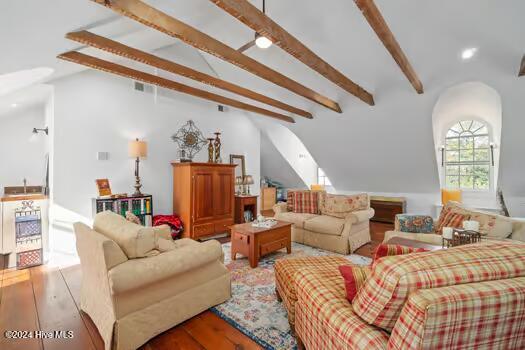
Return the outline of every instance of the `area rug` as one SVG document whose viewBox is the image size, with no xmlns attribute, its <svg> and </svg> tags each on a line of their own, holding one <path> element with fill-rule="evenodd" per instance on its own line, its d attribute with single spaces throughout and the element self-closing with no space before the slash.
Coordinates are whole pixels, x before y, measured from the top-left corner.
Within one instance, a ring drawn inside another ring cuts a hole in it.
<svg viewBox="0 0 525 350">
<path fill-rule="evenodd" d="M 267 350 L 285 350 L 296 349 L 296 343 L 289 326 L 286 311 L 282 303 L 277 301 L 275 290 L 274 264 L 277 259 L 310 256 L 339 255 L 334 253 L 296 243 L 292 244 L 292 253 L 288 255 L 283 250 L 267 255 L 260 260 L 257 268 L 253 269 L 249 266 L 248 259 L 238 255 L 237 261 L 231 261 L 230 254 L 231 243 L 225 243 L 223 247 L 226 267 L 230 270 L 232 282 L 232 298 L 228 301 L 213 308 L 212 311 L 245 334 Z M 351 263 L 363 265 L 371 263 L 372 259 L 354 254 L 346 256 Z"/>
</svg>

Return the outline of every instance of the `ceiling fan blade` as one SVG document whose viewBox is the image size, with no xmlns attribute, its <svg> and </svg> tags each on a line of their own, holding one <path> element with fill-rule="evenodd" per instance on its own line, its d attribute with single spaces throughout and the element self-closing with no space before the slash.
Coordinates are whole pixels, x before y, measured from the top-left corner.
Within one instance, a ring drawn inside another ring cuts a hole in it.
<svg viewBox="0 0 525 350">
<path fill-rule="evenodd" d="M 243 52 L 255 45 L 255 40 L 253 40 L 249 42 L 238 49 L 237 51 L 242 52 Z"/>
</svg>

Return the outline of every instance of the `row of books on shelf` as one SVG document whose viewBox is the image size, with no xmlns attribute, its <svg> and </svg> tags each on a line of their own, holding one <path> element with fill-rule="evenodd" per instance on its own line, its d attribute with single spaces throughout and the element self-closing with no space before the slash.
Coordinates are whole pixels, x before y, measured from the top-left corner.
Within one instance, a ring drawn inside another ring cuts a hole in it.
<svg viewBox="0 0 525 350">
<path fill-rule="evenodd" d="M 108 210 L 112 211 L 119 214 L 124 215 L 129 211 L 138 216 L 143 215 L 152 214 L 151 197 L 144 197 L 146 198 L 130 199 L 98 199 L 96 202 L 96 211 L 97 213 Z"/>
</svg>

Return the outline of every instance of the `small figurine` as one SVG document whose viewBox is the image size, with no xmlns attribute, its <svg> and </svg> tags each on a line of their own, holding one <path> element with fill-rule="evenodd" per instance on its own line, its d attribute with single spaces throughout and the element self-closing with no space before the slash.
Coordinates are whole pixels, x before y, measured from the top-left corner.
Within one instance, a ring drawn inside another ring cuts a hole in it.
<svg viewBox="0 0 525 350">
<path fill-rule="evenodd" d="M 207 138 L 208 142 L 209 140 L 208 149 L 208 161 L 209 163 L 213 163 L 215 162 L 214 157 L 214 146 L 213 144 L 214 138 Z"/>
<path fill-rule="evenodd" d="M 222 134 L 219 132 L 215 132 L 216 137 L 214 142 L 215 152 L 215 163 L 222 163 L 221 154 L 221 141 L 219 136 Z"/>
</svg>

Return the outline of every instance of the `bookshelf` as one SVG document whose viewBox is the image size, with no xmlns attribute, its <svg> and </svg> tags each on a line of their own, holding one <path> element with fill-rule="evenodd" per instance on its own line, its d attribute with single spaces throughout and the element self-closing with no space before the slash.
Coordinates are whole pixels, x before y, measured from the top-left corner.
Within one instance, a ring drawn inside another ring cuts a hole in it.
<svg viewBox="0 0 525 350">
<path fill-rule="evenodd" d="M 134 196 L 115 198 L 92 198 L 93 215 L 103 211 L 109 210 L 125 217 L 127 211 L 131 212 L 139 218 L 144 226 L 152 226 L 153 218 L 153 204 L 151 195 L 144 195 L 140 196 Z"/>
</svg>

